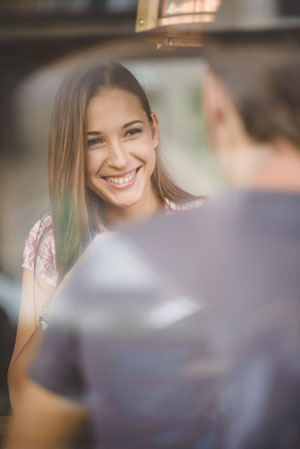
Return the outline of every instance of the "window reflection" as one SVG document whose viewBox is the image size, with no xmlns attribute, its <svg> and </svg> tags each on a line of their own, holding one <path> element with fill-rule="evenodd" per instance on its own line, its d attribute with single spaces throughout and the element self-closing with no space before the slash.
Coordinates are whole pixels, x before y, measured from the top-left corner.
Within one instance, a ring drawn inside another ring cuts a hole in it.
<svg viewBox="0 0 300 449">
<path fill-rule="evenodd" d="M 196 13 L 198 14 L 205 13 L 215 13 L 219 8 L 220 4 L 220 0 L 187 0 L 183 1 L 171 0 L 163 0 L 161 10 L 161 16 L 167 16 Z"/>
</svg>

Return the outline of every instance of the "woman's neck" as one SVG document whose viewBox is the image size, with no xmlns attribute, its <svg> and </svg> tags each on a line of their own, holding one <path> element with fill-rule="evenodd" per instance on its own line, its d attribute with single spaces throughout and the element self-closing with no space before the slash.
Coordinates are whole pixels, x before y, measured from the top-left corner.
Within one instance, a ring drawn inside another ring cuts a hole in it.
<svg viewBox="0 0 300 449">
<path fill-rule="evenodd" d="M 108 229 L 116 227 L 120 224 L 124 222 L 125 223 L 138 222 L 146 220 L 150 218 L 161 209 L 163 208 L 163 202 L 158 196 L 151 183 L 151 187 L 144 194 L 143 200 L 129 206 L 125 207 L 119 207 L 106 204 L 102 205 L 102 211 L 101 218 L 104 224 Z"/>
</svg>

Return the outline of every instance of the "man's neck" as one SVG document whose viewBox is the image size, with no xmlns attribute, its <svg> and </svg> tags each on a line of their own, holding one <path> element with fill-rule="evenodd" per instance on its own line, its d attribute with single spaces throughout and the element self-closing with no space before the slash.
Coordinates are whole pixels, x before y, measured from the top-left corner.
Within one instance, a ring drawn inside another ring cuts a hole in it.
<svg viewBox="0 0 300 449">
<path fill-rule="evenodd" d="M 300 192 L 300 149 L 285 141 L 278 141 L 273 145 L 260 148 L 253 148 L 245 151 L 244 157 L 244 161 L 237 162 L 233 173 L 232 182 L 235 186 L 265 190 L 275 190 Z"/>
</svg>

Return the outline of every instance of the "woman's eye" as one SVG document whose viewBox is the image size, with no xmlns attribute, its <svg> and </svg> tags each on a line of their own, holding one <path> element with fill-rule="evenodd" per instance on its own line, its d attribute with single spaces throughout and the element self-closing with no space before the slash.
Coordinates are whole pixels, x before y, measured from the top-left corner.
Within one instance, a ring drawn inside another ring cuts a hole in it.
<svg viewBox="0 0 300 449">
<path fill-rule="evenodd" d="M 89 146 L 93 146 L 102 144 L 104 142 L 102 138 L 97 137 L 97 138 L 90 139 L 87 141 L 88 145 Z"/>
<path fill-rule="evenodd" d="M 125 136 L 130 136 L 128 137 L 132 136 L 142 133 L 142 129 L 140 128 L 131 128 L 133 129 L 129 129 L 126 133 Z"/>
</svg>

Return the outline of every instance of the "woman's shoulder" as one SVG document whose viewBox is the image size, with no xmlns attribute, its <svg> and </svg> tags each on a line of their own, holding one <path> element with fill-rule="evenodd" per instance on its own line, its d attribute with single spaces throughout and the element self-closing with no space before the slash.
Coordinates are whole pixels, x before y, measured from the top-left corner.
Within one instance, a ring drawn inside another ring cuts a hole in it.
<svg viewBox="0 0 300 449">
<path fill-rule="evenodd" d="M 166 198 L 164 201 L 165 201 L 165 208 L 167 213 L 173 213 L 190 210 L 190 209 L 194 209 L 204 205 L 209 201 L 206 197 L 195 197 L 195 199 L 192 199 L 188 201 L 172 201 Z"/>
<path fill-rule="evenodd" d="M 30 235 L 37 237 L 41 235 L 48 229 L 50 230 L 52 226 L 52 216 L 50 211 L 48 211 L 42 215 L 33 225 L 30 229 L 29 234 Z"/>
<path fill-rule="evenodd" d="M 37 248 L 41 248 L 44 252 L 47 249 L 52 252 L 55 252 L 54 243 L 54 238 L 52 224 L 52 216 L 50 212 L 46 212 L 37 220 L 31 228 L 27 236 L 25 243 L 25 248 L 28 247 L 34 250 L 34 252 Z"/>
<path fill-rule="evenodd" d="M 43 214 L 39 220 L 37 220 L 30 230 L 25 241 L 23 256 L 23 262 L 22 267 L 33 271 L 35 266 L 35 271 L 37 275 L 54 285 L 56 281 L 56 264 L 55 257 L 56 253 L 52 225 L 52 217 L 50 212 Z"/>
</svg>

